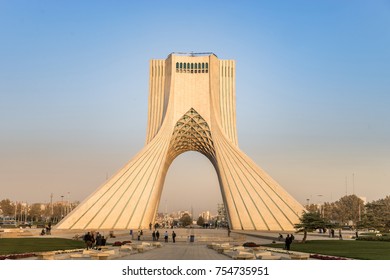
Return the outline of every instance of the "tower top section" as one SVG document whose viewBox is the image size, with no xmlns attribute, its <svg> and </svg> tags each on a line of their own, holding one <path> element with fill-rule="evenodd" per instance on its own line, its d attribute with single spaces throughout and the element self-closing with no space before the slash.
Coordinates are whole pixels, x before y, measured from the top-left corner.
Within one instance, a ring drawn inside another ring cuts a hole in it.
<svg viewBox="0 0 390 280">
<path fill-rule="evenodd" d="M 218 56 L 212 52 L 173 52 L 169 54 L 168 57 L 172 55 L 183 56 L 195 57 L 204 56 L 210 56 L 212 55 L 216 57 Z"/>
</svg>

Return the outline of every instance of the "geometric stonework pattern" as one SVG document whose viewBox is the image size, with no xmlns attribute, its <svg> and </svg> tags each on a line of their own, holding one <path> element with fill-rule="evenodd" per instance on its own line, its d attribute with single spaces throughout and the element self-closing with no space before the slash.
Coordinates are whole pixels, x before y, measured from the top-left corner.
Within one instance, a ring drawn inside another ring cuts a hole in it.
<svg viewBox="0 0 390 280">
<path fill-rule="evenodd" d="M 57 225 L 57 229 L 132 229 L 147 228 L 150 223 L 154 223 L 166 175 L 169 167 L 176 157 L 187 151 L 196 151 L 206 156 L 214 166 L 218 177 L 223 201 L 226 207 L 229 225 L 232 229 L 285 231 L 294 229 L 294 224 L 298 222 L 304 208 L 275 181 L 239 149 L 237 140 L 235 94 L 235 62 L 231 60 L 219 60 L 215 54 L 191 54 L 171 53 L 166 60 L 150 60 L 148 124 L 145 147 L 130 161 L 86 199 Z"/>
<path fill-rule="evenodd" d="M 209 158 L 212 162 L 215 161 L 215 151 L 213 143 L 211 136 L 211 132 L 209 127 L 206 121 L 192 108 L 176 123 L 174 131 L 172 135 L 169 152 L 170 150 L 169 156 L 172 160 L 184 152 L 189 151 L 197 151 Z"/>
</svg>

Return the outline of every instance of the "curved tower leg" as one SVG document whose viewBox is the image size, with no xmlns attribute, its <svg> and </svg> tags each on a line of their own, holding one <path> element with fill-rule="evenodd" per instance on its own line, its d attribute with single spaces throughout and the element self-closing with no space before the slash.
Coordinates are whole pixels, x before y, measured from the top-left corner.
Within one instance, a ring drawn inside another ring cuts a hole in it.
<svg viewBox="0 0 390 280">
<path fill-rule="evenodd" d="M 136 156 L 130 161 L 116 174 L 105 183 L 85 200 L 62 221 L 57 226 L 58 229 L 113 229 L 146 228 L 153 220 L 156 212 L 159 199 L 159 194 L 167 171 L 166 160 L 169 143 L 169 137 L 157 137 L 151 142 Z"/>
<path fill-rule="evenodd" d="M 294 230 L 294 223 L 296 223 L 303 211 L 302 206 L 298 203 L 276 182 L 260 168 L 247 156 L 244 153 L 225 138 L 222 136 L 214 138 L 219 174 L 221 183 L 222 193 L 224 193 L 225 201 L 229 214 L 231 227 L 235 229 L 258 230 Z"/>
</svg>

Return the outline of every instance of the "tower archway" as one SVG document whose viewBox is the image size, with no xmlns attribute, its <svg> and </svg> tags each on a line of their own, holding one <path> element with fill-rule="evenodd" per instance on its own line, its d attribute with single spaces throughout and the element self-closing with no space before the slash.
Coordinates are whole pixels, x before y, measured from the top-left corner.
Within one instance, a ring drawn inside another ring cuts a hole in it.
<svg viewBox="0 0 390 280">
<path fill-rule="evenodd" d="M 218 205 L 222 203 L 222 196 L 216 171 L 209 159 L 199 152 L 189 151 L 179 155 L 171 164 L 169 168 L 164 182 L 158 210 L 157 218 L 163 214 L 176 213 L 179 211 L 188 211 L 193 214 L 195 222 L 199 214 L 205 211 L 209 211 L 214 215 L 217 211 Z"/>
<path fill-rule="evenodd" d="M 166 60 L 152 60 L 150 64 L 150 81 L 148 127 L 145 147 L 119 171 L 87 198 L 63 220 L 58 224 L 57 229 L 124 229 L 147 228 L 149 224 L 154 222 L 167 172 L 171 164 L 177 156 L 188 151 L 196 151 L 206 156 L 215 168 L 228 217 L 229 225 L 232 229 L 257 230 L 293 230 L 304 208 L 275 181 L 239 149 L 237 141 L 235 101 L 235 63 L 231 60 L 220 60 L 213 54 L 197 54 L 192 53 L 188 55 L 170 54 Z M 205 71 L 197 71 L 188 65 L 205 65 Z M 179 65 L 187 65 L 187 69 L 181 69 Z"/>
</svg>

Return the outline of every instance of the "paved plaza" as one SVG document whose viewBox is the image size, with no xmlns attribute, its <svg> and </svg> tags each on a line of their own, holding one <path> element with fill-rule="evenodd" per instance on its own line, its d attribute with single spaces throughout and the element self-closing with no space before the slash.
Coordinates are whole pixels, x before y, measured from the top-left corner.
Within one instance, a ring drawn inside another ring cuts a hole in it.
<svg viewBox="0 0 390 280">
<path fill-rule="evenodd" d="M 160 229 L 160 242 L 163 247 L 150 250 L 146 250 L 142 253 L 122 253 L 113 255 L 110 259 L 125 260 L 233 260 L 230 257 L 208 248 L 207 245 L 214 242 L 219 243 L 227 243 L 239 246 L 247 242 L 253 242 L 257 244 L 264 245 L 274 242 L 283 243 L 284 241 L 277 241 L 279 233 L 275 232 L 247 231 L 232 231 L 229 237 L 226 229 Z M 108 240 L 108 242 L 113 243 L 116 241 L 126 241 L 130 240 L 134 244 L 141 244 L 144 242 L 152 242 L 152 231 L 144 230 L 141 241 L 136 240 L 136 232 L 133 231 L 135 238 L 131 238 L 129 231 L 115 231 L 116 237 Z M 328 239 L 327 235 L 309 235 L 307 239 Z M 169 242 L 165 243 L 162 237 L 166 230 L 169 235 Z M 172 230 L 177 234 L 176 243 L 172 243 Z M 288 255 L 275 253 L 283 259 L 288 259 Z M 71 232 L 65 232 L 54 235 L 62 235 L 66 234 L 69 239 Z M 190 235 L 194 235 L 194 242 L 190 242 Z M 301 239 L 303 235 L 297 235 L 297 240 Z M 288 233 L 282 233 L 284 236 Z"/>
<path fill-rule="evenodd" d="M 207 245 L 213 242 L 227 242 L 236 245 L 241 245 L 246 242 L 252 242 L 263 245 L 269 244 L 273 241 L 279 243 L 285 242 L 277 240 L 278 233 L 274 232 L 247 231 L 239 232 L 232 232 L 230 237 L 227 236 L 227 230 L 205 229 L 197 229 L 190 232 L 185 229 L 174 229 L 179 238 L 176 243 L 172 243 L 172 239 L 170 238 L 168 243 L 162 242 L 162 247 L 147 251 L 141 254 L 130 254 L 116 258 L 114 259 L 131 260 L 231 260 L 233 259 L 214 250 L 208 248 Z M 310 239 L 329 239 L 328 235 L 312 235 L 307 238 Z M 194 234 L 195 238 L 195 242 L 189 242 L 188 234 Z M 125 240 L 127 236 L 117 236 L 117 240 Z M 288 259 L 287 254 L 277 254 L 275 255 L 279 255 L 284 259 Z M 302 238 L 302 235 L 297 235 L 298 240 Z M 170 237 L 172 230 L 167 230 Z M 145 238 L 147 242 L 151 240 L 151 236 L 150 238 Z M 134 241 L 135 243 L 140 241 Z"/>
<path fill-rule="evenodd" d="M 141 254 L 131 254 L 115 258 L 113 259 L 130 260 L 231 260 L 231 258 L 225 255 L 217 253 L 216 251 L 207 248 L 205 244 L 201 244 L 193 243 L 190 244 L 186 243 L 170 243 L 166 244 L 163 244 L 163 247 L 147 251 Z"/>
<path fill-rule="evenodd" d="M 235 246 L 241 246 L 247 242 L 253 242 L 263 246 L 273 242 L 280 243 L 285 243 L 277 239 L 280 233 L 276 232 L 250 231 L 232 231 L 229 237 L 227 230 L 223 229 L 159 229 L 160 234 L 159 247 L 151 246 L 146 246 L 142 252 L 137 252 L 137 250 L 128 251 L 124 250 L 120 247 L 109 246 L 110 255 L 107 259 L 116 260 L 232 260 L 232 257 L 212 249 L 206 246 L 214 243 L 219 244 L 229 244 Z M 131 241 L 132 246 L 142 246 L 154 243 L 152 239 L 152 231 L 148 230 L 143 230 L 143 234 L 141 240 L 137 240 L 137 231 L 133 231 L 133 238 L 130 234 L 130 231 L 124 230 L 122 231 L 113 231 L 114 237 L 108 238 L 108 243 L 113 244 L 117 242 Z M 66 238 L 71 239 L 80 238 L 85 232 L 80 231 L 60 230 L 53 230 L 52 235 L 46 236 L 41 236 L 36 228 L 31 230 L 26 230 L 20 238 L 33 236 L 43 238 Z M 329 236 L 324 234 L 308 234 L 308 240 L 321 239 L 329 240 Z M 72 253 L 56 254 L 54 259 L 72 259 Z M 273 252 L 272 254 L 278 256 L 282 259 L 290 259 L 289 255 L 284 252 Z M 165 243 L 163 237 L 166 230 L 169 235 L 169 242 Z M 177 235 L 175 244 L 172 241 L 172 233 L 174 230 Z M 109 237 L 110 231 L 99 231 L 102 234 Z M 298 241 L 302 239 L 303 235 L 297 234 L 295 239 Z M 288 232 L 281 232 L 285 237 Z M 83 253 L 81 249 L 77 253 Z"/>
</svg>

